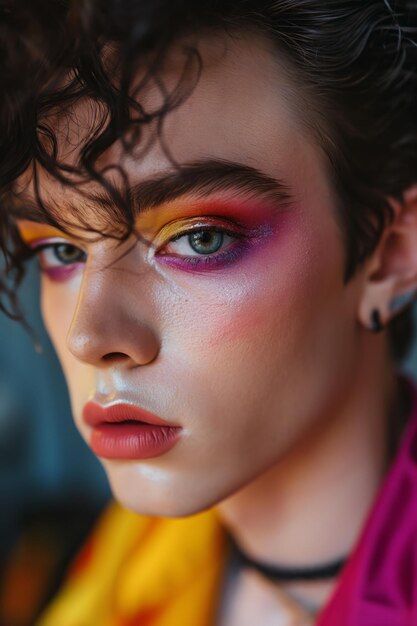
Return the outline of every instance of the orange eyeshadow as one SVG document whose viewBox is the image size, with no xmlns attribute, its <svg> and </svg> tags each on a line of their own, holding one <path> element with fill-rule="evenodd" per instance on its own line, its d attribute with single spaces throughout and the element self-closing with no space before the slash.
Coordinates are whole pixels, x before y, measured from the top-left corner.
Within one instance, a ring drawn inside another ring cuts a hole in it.
<svg viewBox="0 0 417 626">
<path fill-rule="evenodd" d="M 34 222 L 23 220 L 17 220 L 17 226 L 22 239 L 27 245 L 37 240 L 48 238 L 53 238 L 67 236 L 59 230 L 51 226 L 44 224 L 38 224 Z"/>
</svg>

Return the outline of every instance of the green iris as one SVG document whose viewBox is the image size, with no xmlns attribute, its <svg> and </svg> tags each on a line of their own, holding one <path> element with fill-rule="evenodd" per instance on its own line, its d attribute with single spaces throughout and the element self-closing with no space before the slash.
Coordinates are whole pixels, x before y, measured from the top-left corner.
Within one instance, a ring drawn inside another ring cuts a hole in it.
<svg viewBox="0 0 417 626">
<path fill-rule="evenodd" d="M 54 246 L 54 254 L 58 261 L 63 264 L 73 264 L 84 260 L 84 252 L 76 247 L 70 244 L 63 244 L 65 243 Z"/>
<path fill-rule="evenodd" d="M 211 254 L 217 252 L 220 248 L 222 246 L 224 237 L 223 233 L 212 231 L 200 231 L 189 235 L 188 237 L 189 243 L 193 250 L 199 254 Z"/>
</svg>

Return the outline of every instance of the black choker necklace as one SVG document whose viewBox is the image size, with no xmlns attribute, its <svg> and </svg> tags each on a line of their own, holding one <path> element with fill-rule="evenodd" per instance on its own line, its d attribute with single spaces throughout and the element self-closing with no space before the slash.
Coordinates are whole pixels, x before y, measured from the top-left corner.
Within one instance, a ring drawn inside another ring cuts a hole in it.
<svg viewBox="0 0 417 626">
<path fill-rule="evenodd" d="M 332 562 L 327 563 L 316 566 L 298 567 L 291 567 L 271 565 L 254 560 L 242 551 L 236 543 L 231 539 L 232 549 L 239 565 L 251 568 L 256 570 L 266 577 L 273 580 L 285 582 L 298 581 L 310 581 L 331 579 L 340 573 L 347 561 L 347 558 L 341 558 Z"/>
</svg>

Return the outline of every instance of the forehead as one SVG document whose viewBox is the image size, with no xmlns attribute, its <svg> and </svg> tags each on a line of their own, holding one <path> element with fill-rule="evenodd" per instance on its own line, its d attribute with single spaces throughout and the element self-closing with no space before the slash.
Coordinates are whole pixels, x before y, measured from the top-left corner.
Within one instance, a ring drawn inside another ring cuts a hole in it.
<svg viewBox="0 0 417 626">
<path fill-rule="evenodd" d="M 158 73 L 157 79 L 148 81 L 137 97 L 143 112 L 152 112 L 159 108 L 168 94 L 183 94 L 182 102 L 167 112 L 159 126 L 157 121 L 142 126 L 140 140 L 131 152 L 126 151 L 122 141 L 118 140 L 98 159 L 96 166 L 101 171 L 106 171 L 106 179 L 117 187 L 125 182 L 118 169 L 120 165 L 132 186 L 172 170 L 175 166 L 206 159 L 221 159 L 256 168 L 273 178 L 283 179 L 290 189 L 302 187 L 309 183 L 307 173 L 301 180 L 299 174 L 312 169 L 311 177 L 324 181 L 327 162 L 301 112 L 305 107 L 299 104 L 307 99 L 291 77 L 291 69 L 267 38 L 256 32 L 244 31 L 232 34 L 207 34 L 194 41 L 189 39 L 176 44 L 167 56 Z M 60 160 L 70 166 L 79 165 L 80 149 L 92 135 L 101 109 L 92 101 L 80 100 L 74 104 L 69 113 L 51 115 L 47 122 L 57 137 Z M 77 196 L 77 188 L 63 187 L 52 177 L 40 171 L 39 181 L 42 193 L 50 203 L 58 200 L 63 204 Z M 18 191 L 33 196 L 33 178 L 30 171 L 19 180 Z M 94 193 L 98 190 L 98 186 L 89 182 L 88 187 Z M 136 85 L 140 84 L 144 74 L 138 71 Z"/>
</svg>

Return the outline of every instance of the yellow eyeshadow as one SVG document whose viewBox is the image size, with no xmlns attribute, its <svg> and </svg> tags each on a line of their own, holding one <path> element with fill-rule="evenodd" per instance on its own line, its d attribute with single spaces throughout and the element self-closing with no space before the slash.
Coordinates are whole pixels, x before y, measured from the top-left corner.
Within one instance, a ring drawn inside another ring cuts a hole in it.
<svg viewBox="0 0 417 626">
<path fill-rule="evenodd" d="M 18 220 L 16 224 L 19 231 L 20 236 L 25 243 L 29 244 L 37 240 L 49 238 L 64 237 L 68 237 L 63 233 L 54 227 L 44 224 L 36 224 L 38 223 L 22 220 Z"/>
<path fill-rule="evenodd" d="M 168 239 L 174 236 L 184 230 L 184 228 L 194 226 L 198 224 L 207 224 L 207 220 L 200 218 L 196 218 L 192 219 L 184 219 L 178 220 L 172 223 L 169 223 L 160 230 L 160 235 Z"/>
<path fill-rule="evenodd" d="M 166 203 L 158 207 L 145 212 L 139 215 L 135 221 L 135 227 L 143 236 L 152 238 L 157 234 L 161 234 L 164 239 L 173 236 L 182 229 L 202 220 L 207 221 L 205 214 L 208 207 L 200 200 L 196 200 L 192 198 L 188 198 L 180 203 L 176 202 Z M 71 238 L 69 234 L 63 232 L 58 229 L 48 225 L 27 220 L 17 220 L 16 223 L 21 237 L 27 245 L 39 239 L 54 238 L 58 237 L 67 239 Z M 76 234 L 72 236 L 76 239 Z"/>
<path fill-rule="evenodd" d="M 160 231 L 165 225 L 169 228 L 170 222 L 174 222 L 173 229 L 178 229 L 179 220 L 190 221 L 190 218 L 198 219 L 196 214 L 201 213 L 203 219 L 206 208 L 202 202 L 187 198 L 180 205 L 178 202 L 168 203 L 140 214 L 136 220 L 135 225 L 139 232 L 145 235 L 151 235 Z"/>
</svg>

